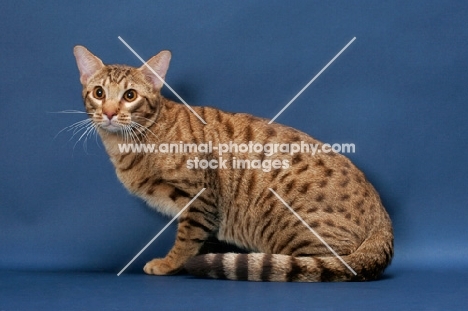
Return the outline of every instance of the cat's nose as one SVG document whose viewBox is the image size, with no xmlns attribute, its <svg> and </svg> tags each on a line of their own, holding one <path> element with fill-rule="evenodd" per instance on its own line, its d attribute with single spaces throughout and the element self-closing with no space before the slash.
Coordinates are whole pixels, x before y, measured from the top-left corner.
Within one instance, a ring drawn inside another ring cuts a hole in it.
<svg viewBox="0 0 468 311">
<path fill-rule="evenodd" d="M 110 111 L 108 112 L 104 112 L 104 113 L 108 118 L 110 121 L 115 115 L 116 117 L 116 112 Z"/>
<path fill-rule="evenodd" d="M 108 103 L 103 104 L 102 109 L 102 113 L 108 117 L 108 120 L 112 120 L 112 118 L 118 114 L 119 108 L 117 103 L 112 102 L 108 102 Z"/>
</svg>

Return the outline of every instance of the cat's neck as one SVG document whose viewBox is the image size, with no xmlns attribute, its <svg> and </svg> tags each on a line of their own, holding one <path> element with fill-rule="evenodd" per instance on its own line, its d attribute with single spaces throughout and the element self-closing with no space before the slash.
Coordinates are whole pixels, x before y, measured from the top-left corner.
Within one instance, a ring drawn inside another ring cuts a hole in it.
<svg viewBox="0 0 468 311">
<path fill-rule="evenodd" d="M 109 156 L 113 157 L 117 156 L 121 154 L 121 152 L 119 148 L 119 145 L 124 144 L 126 143 L 125 139 L 121 133 L 120 132 L 114 133 L 101 129 L 98 128 L 98 132 L 100 136 L 104 146 Z"/>
</svg>

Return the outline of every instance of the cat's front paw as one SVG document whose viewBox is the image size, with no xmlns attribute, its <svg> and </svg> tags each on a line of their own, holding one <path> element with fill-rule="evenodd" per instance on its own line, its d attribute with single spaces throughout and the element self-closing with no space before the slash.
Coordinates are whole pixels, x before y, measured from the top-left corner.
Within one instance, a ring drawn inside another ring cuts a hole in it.
<svg viewBox="0 0 468 311">
<path fill-rule="evenodd" d="M 180 269 L 178 268 L 173 266 L 170 261 L 165 259 L 166 258 L 157 258 L 159 259 L 154 259 L 149 262 L 145 265 L 143 269 L 145 273 L 152 275 L 168 275 L 176 273 Z"/>
</svg>

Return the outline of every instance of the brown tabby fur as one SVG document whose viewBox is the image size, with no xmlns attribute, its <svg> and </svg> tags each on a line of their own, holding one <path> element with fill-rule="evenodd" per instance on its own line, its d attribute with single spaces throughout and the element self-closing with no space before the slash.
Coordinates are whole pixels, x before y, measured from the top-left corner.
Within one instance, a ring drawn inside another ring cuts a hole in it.
<svg viewBox="0 0 468 311">
<path fill-rule="evenodd" d="M 321 143 L 306 134 L 292 128 L 277 124 L 268 124 L 267 120 L 241 113 L 230 113 L 207 107 L 192 107 L 207 122 L 206 126 L 185 106 L 162 97 L 159 91 L 164 84 L 145 66 L 138 68 L 120 65 L 105 66 L 99 59 L 82 46 L 77 46 L 74 50 L 81 76 L 85 106 L 93 121 L 121 181 L 130 192 L 142 198 L 151 206 L 167 215 L 175 215 L 203 188 L 207 188 L 180 217 L 175 244 L 165 258 L 155 259 L 146 264 L 144 271 L 149 274 L 162 275 L 173 274 L 184 268 L 194 275 L 237 280 L 270 281 L 340 281 L 376 279 L 389 264 L 393 255 L 393 233 L 390 218 L 383 207 L 378 194 L 362 173 L 343 155 L 332 153 L 304 154 L 276 154 L 267 158 L 289 160 L 289 169 L 273 169 L 269 172 L 256 169 L 189 169 L 186 164 L 188 159 L 217 159 L 219 154 L 147 153 L 119 153 L 118 144 L 127 142 L 156 144 L 178 142 L 202 144 L 211 141 L 215 145 L 232 141 L 239 144 L 251 141 L 262 143 Z M 217 254 L 197 255 L 204 242 L 211 237 L 234 244 L 252 252 L 248 254 Z M 268 188 L 272 188 L 358 273 L 353 274 L 298 220 Z M 163 79 L 169 66 L 170 52 L 163 51 L 147 62 Z M 267 159 L 265 155 L 257 153 L 223 154 L 229 160 L 234 156 L 240 159 Z M 127 103 L 124 94 L 132 88 L 138 95 L 134 101 Z M 97 99 L 94 92 L 96 87 L 103 87 L 104 97 Z M 113 126 L 109 126 L 109 119 L 113 120 Z"/>
</svg>

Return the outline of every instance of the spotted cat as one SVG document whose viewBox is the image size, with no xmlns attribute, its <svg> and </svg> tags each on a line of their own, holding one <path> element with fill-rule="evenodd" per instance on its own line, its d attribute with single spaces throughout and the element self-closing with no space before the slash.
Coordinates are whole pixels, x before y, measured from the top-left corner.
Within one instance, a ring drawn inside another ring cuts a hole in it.
<svg viewBox="0 0 468 311">
<path fill-rule="evenodd" d="M 171 57 L 170 51 L 162 51 L 139 68 L 122 65 L 107 65 L 82 46 L 75 46 L 74 52 L 79 70 L 85 107 L 94 127 L 100 136 L 114 166 L 119 179 L 128 190 L 162 213 L 173 216 L 182 210 L 201 190 L 205 189 L 180 216 L 175 244 L 165 258 L 154 259 L 145 265 L 144 270 L 147 274 L 166 275 L 185 270 L 196 276 L 237 280 L 266 281 L 364 281 L 378 278 L 391 261 L 393 254 L 393 233 L 391 221 L 376 191 L 361 171 L 344 156 L 333 152 L 309 153 L 276 152 L 268 155 L 264 152 L 243 152 L 232 148 L 221 155 L 213 149 L 209 152 L 195 149 L 196 145 L 225 146 L 238 146 L 251 143 L 273 146 L 283 144 L 304 144 L 321 148 L 323 144 L 301 131 L 244 113 L 231 113 L 208 107 L 193 107 L 193 112 L 183 105 L 164 98 L 160 93 Z M 166 146 L 189 144 L 194 148 L 183 152 L 122 152 L 121 146 L 126 143 Z M 198 254 L 204 243 L 212 238 L 231 243 L 250 253 Z M 210 167 L 195 167 L 195 158 L 199 164 L 217 164 Z M 286 205 L 295 210 L 296 216 Z M 242 167 L 235 166 L 241 160 Z"/>
</svg>

